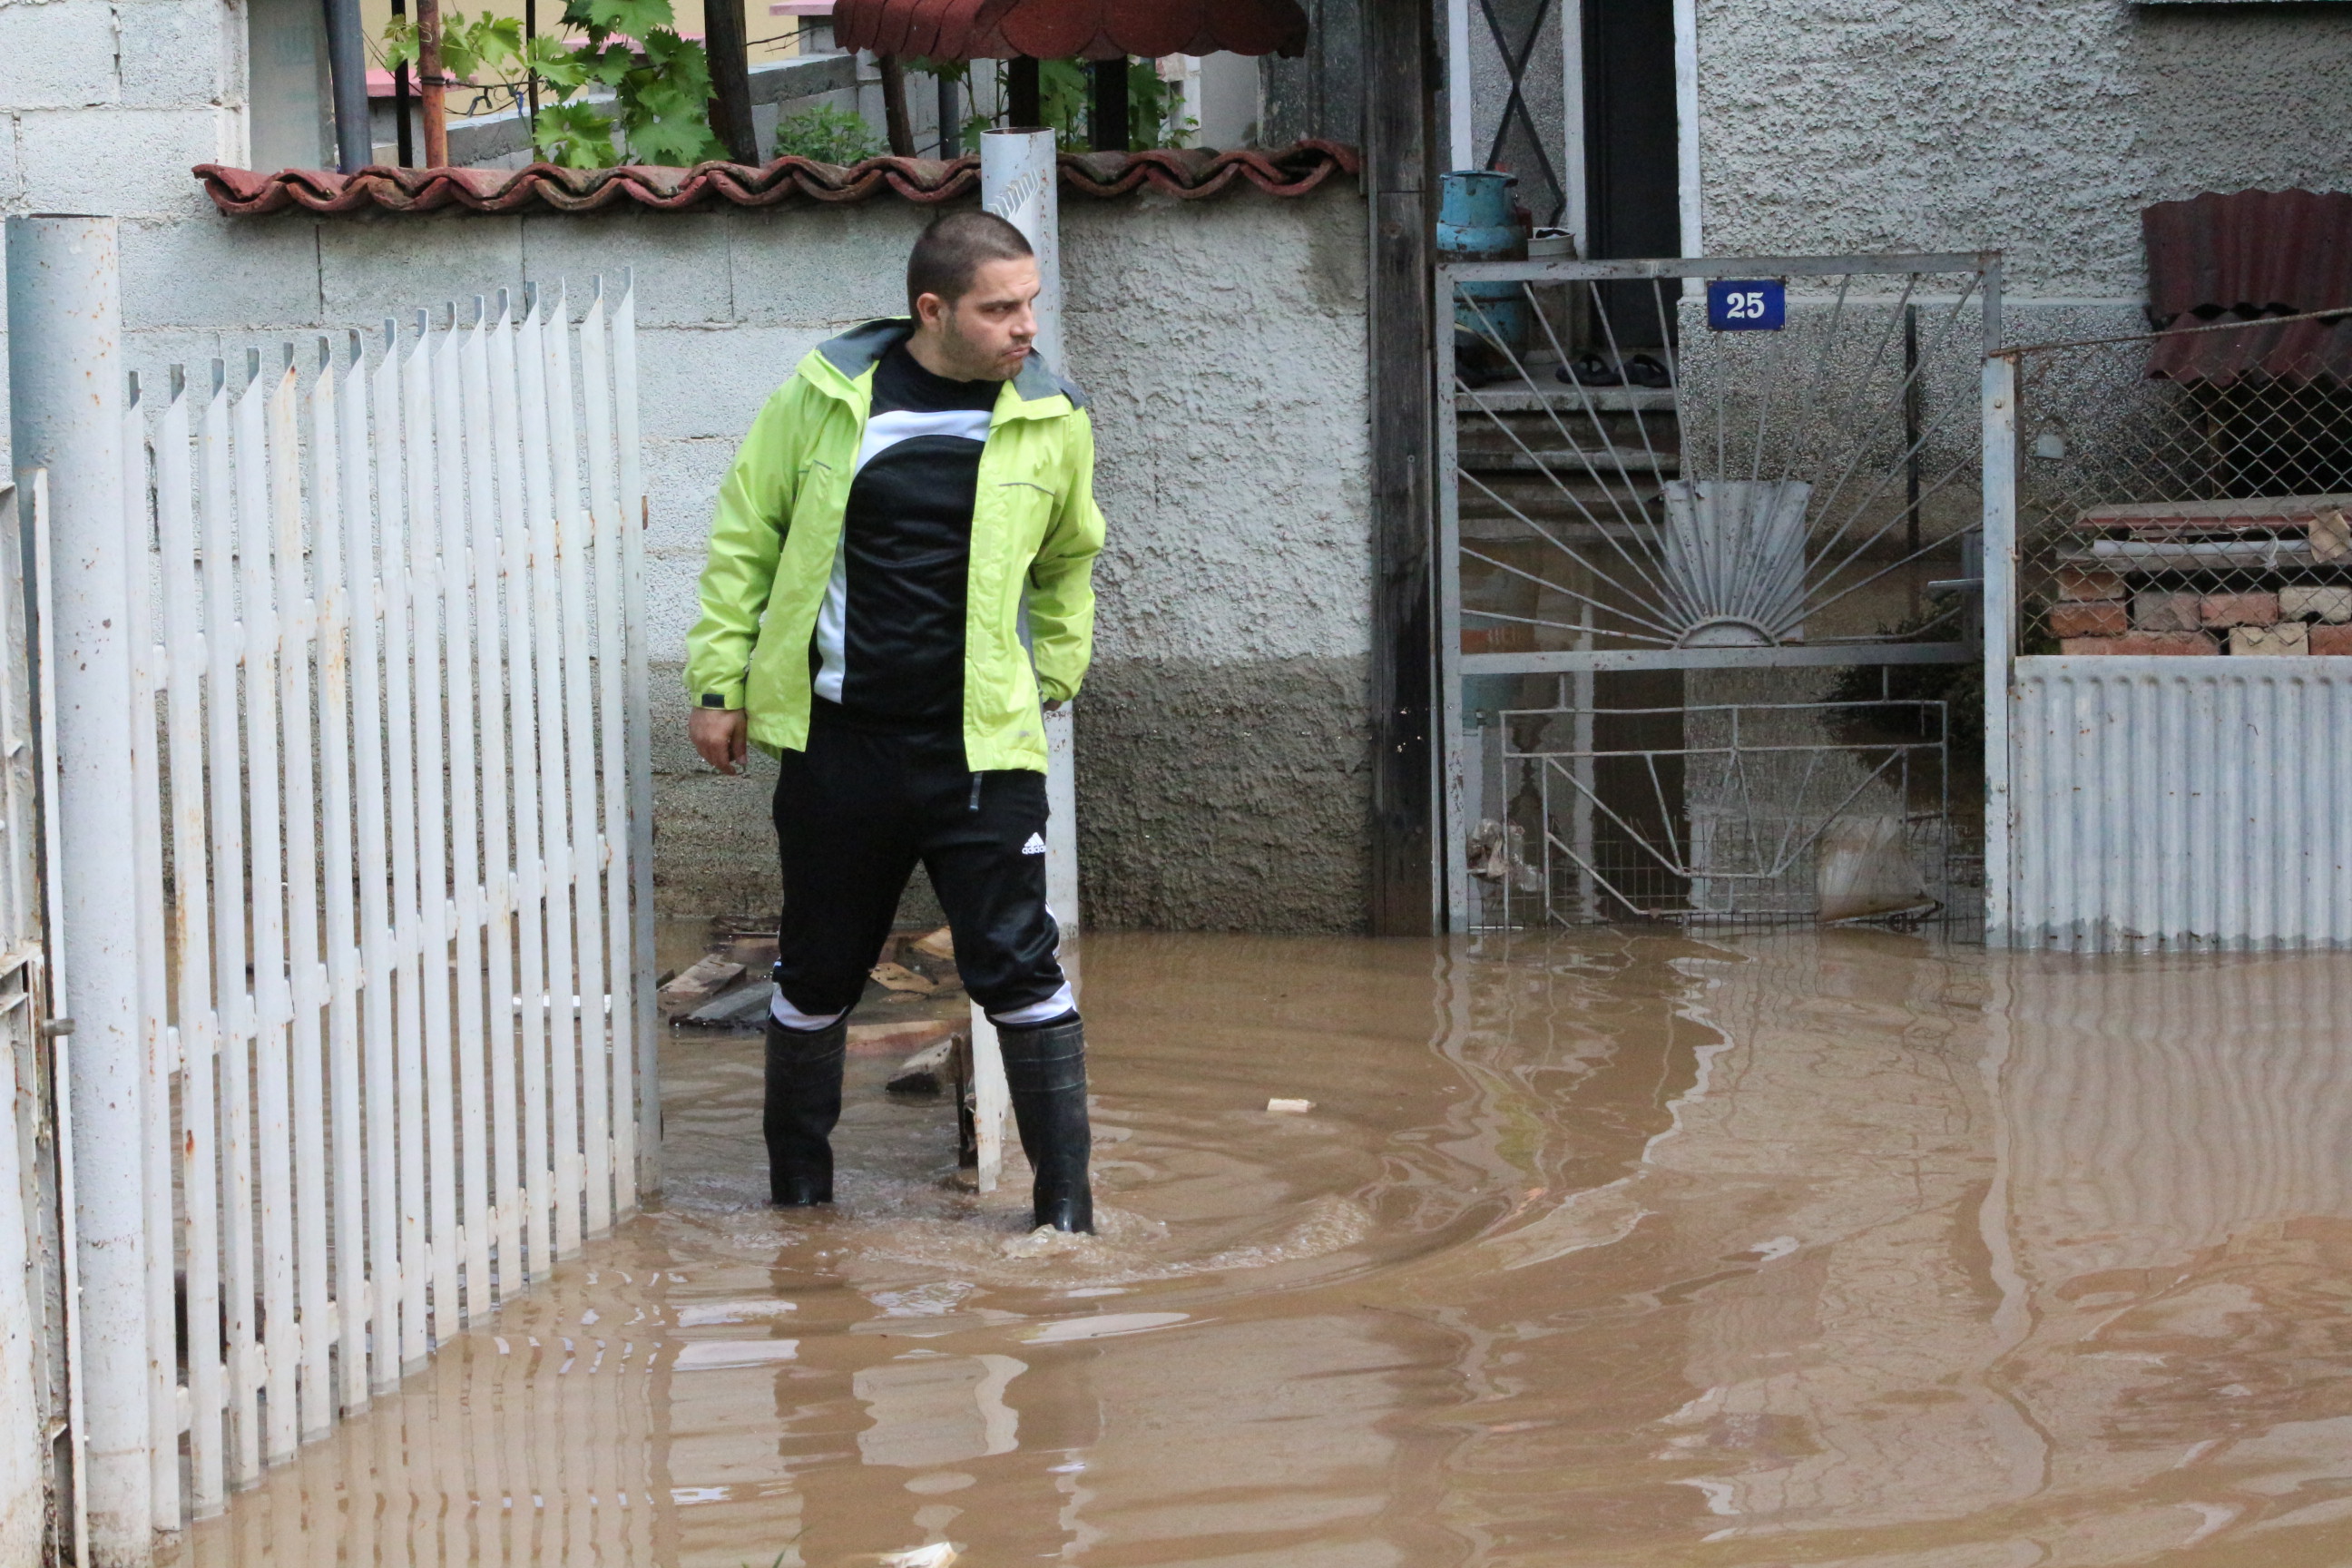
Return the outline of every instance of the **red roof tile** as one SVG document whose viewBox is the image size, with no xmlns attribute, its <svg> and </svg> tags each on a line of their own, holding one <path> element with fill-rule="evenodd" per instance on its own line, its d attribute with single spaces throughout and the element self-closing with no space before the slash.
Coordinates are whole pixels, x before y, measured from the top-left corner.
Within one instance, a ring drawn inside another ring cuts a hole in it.
<svg viewBox="0 0 2352 1568">
<path fill-rule="evenodd" d="M 833 13 L 835 38 L 841 47 L 950 59 L 1000 58 L 1013 57 L 1109 58 L 1222 52 L 1296 56 L 1304 52 L 1309 22 L 1297 0 L 837 0 Z"/>
<path fill-rule="evenodd" d="M 299 207 L 321 214 L 428 212 L 450 207 L 490 214 L 537 209 L 583 211 L 630 204 L 666 212 L 724 205 L 758 207 L 799 202 L 848 203 L 890 195 L 930 205 L 977 192 L 980 162 L 969 156 L 950 161 L 883 157 L 844 167 L 788 156 L 758 168 L 711 162 L 688 169 L 633 165 L 604 170 L 572 170 L 540 163 L 520 171 L 452 167 L 427 170 L 375 165 L 349 175 L 328 171 L 290 169 L 267 174 L 211 163 L 194 169 L 220 211 L 239 216 Z M 1060 154 L 1064 190 L 1097 197 L 1118 196 L 1146 186 L 1186 199 L 1205 198 L 1241 180 L 1277 197 L 1305 195 L 1336 173 L 1357 175 L 1360 163 L 1353 149 L 1328 142 L 1303 141 L 1281 151 L 1160 151 Z"/>
<path fill-rule="evenodd" d="M 2298 382 L 2323 375 L 2352 381 L 2352 315 L 2329 320 L 2265 322 L 2263 319 L 2352 309 L 2352 194 L 2250 190 L 2155 205 L 2142 213 L 2150 280 L 2149 315 L 2161 331 L 2150 366 L 2150 375 L 2224 384 L 2249 374 Z M 2233 320 L 2252 323 L 2241 331 L 2188 331 Z"/>
</svg>

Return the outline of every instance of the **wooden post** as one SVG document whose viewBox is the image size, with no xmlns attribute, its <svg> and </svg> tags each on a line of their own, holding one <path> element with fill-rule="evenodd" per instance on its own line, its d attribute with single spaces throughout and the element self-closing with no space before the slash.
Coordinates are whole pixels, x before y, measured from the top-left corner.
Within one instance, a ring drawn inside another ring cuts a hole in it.
<svg viewBox="0 0 2352 1568">
<path fill-rule="evenodd" d="M 940 160 L 951 160 L 962 154 L 961 139 L 962 112 L 957 81 L 951 77 L 943 75 L 936 79 L 937 108 L 940 131 L 937 155 Z"/>
<path fill-rule="evenodd" d="M 1375 577 L 1371 688 L 1373 729 L 1371 929 L 1380 934 L 1422 934 L 1441 929 L 1433 824 L 1437 802 L 1435 723 L 1447 721 L 1436 701 L 1433 483 L 1433 247 L 1435 184 L 1430 135 L 1435 79 L 1432 0 L 1365 0 L 1363 11 L 1364 177 L 1371 203 L 1368 321 Z"/>
<path fill-rule="evenodd" d="M 753 124 L 748 72 L 748 43 L 742 0 L 707 0 L 705 11 L 706 46 L 711 83 L 710 115 L 712 132 L 732 163 L 754 166 L 761 162 Z"/>
<path fill-rule="evenodd" d="M 447 167 L 449 161 L 446 112 L 446 88 L 441 49 L 441 22 L 438 0 L 417 0 L 417 26 L 419 47 L 418 71 L 425 146 L 423 158 L 426 168 Z"/>
<path fill-rule="evenodd" d="M 1088 142 L 1094 151 L 1129 151 L 1133 146 L 1127 60 L 1124 57 L 1116 59 L 1089 61 L 1087 68 L 1088 81 Z"/>
<path fill-rule="evenodd" d="M 1042 96 L 1038 59 L 1017 56 L 1006 62 L 1006 107 L 1009 129 L 1037 129 L 1043 126 Z"/>
<path fill-rule="evenodd" d="M 533 159 L 538 159 L 535 140 L 536 123 L 540 111 L 540 77 L 535 70 L 527 70 L 525 79 L 526 91 L 526 110 L 529 125 L 533 136 Z M 537 37 L 537 0 L 524 0 L 523 28 L 526 46 Z"/>
<path fill-rule="evenodd" d="M 894 54 L 877 57 L 885 111 L 886 130 L 889 152 L 892 156 L 912 157 L 915 148 L 907 100 L 905 71 L 902 60 Z"/>
<path fill-rule="evenodd" d="M 397 163 L 404 167 L 411 166 L 415 156 L 412 135 L 411 114 L 412 96 L 411 71 L 404 62 L 394 68 L 393 75 L 396 153 Z M 390 0 L 391 15 L 396 18 L 406 15 L 405 0 Z"/>
</svg>

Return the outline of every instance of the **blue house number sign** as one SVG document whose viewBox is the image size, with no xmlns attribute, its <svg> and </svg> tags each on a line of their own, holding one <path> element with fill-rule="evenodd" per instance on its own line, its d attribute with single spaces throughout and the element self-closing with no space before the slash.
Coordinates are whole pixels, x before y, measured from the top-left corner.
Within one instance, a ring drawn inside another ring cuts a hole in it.
<svg viewBox="0 0 2352 1568">
<path fill-rule="evenodd" d="M 1708 326 L 1716 331 L 1780 331 L 1785 324 L 1785 284 L 1779 280 L 1709 280 L 1706 292 Z"/>
</svg>

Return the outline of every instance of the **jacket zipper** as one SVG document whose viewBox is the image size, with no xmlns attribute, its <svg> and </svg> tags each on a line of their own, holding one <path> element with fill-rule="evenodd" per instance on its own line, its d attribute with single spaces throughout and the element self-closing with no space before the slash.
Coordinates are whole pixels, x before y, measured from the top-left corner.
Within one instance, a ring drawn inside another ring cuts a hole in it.
<svg viewBox="0 0 2352 1568">
<path fill-rule="evenodd" d="M 972 812 L 980 810 L 983 773 L 974 773 L 971 776 L 971 790 L 968 809 Z"/>
</svg>

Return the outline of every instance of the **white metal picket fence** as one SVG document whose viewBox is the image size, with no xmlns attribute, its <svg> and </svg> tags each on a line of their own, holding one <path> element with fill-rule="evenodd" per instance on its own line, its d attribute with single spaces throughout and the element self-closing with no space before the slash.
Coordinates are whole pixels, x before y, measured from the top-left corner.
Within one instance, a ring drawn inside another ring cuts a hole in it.
<svg viewBox="0 0 2352 1568">
<path fill-rule="evenodd" d="M 229 1489 L 251 1482 L 635 1206 L 652 1178 L 658 1125 L 651 970 L 649 764 L 633 299 L 597 287 L 574 321 L 561 292 L 497 300 L 310 347 L 148 392 L 126 414 L 134 713 L 139 989 L 154 1067 L 144 1112 L 157 1525 L 219 1510 Z"/>
</svg>

